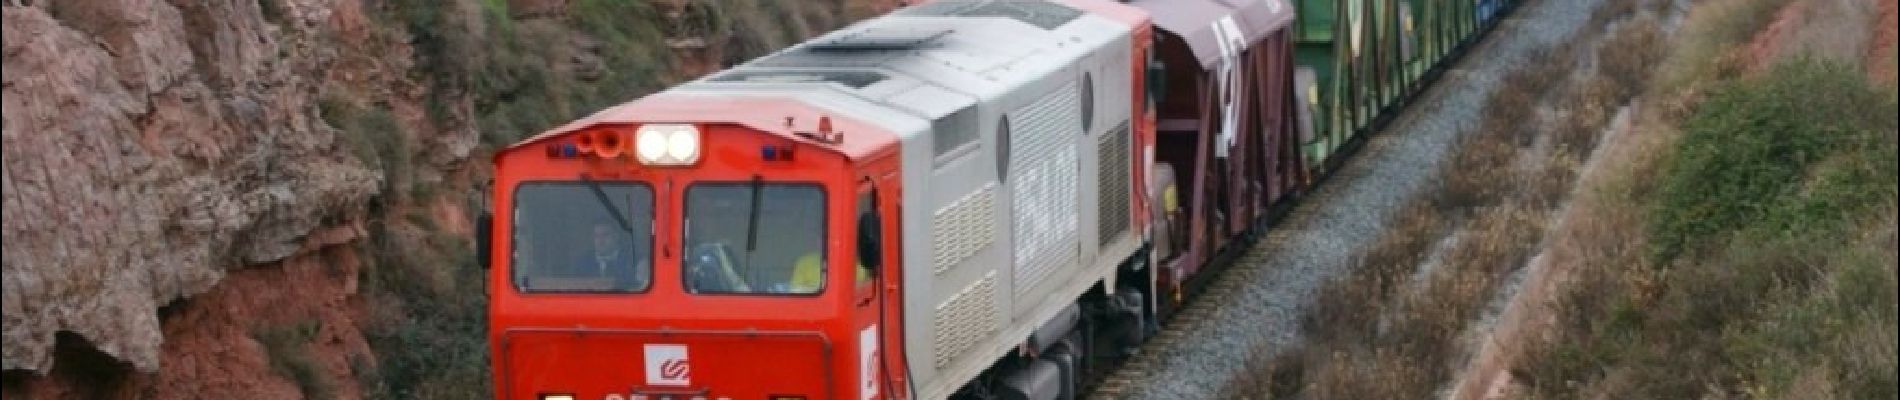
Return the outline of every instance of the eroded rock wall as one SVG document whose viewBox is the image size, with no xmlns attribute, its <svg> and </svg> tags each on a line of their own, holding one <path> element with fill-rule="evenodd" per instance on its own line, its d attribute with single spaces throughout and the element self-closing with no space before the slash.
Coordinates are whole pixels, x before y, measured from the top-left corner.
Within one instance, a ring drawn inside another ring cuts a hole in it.
<svg viewBox="0 0 1900 400">
<path fill-rule="evenodd" d="M 4 6 L 4 369 L 50 370 L 56 333 L 64 331 L 83 337 L 102 352 L 146 372 L 158 370 L 162 337 L 157 308 L 209 289 L 235 268 L 280 261 L 309 249 L 313 230 L 362 218 L 365 201 L 377 190 L 382 176 L 341 152 L 336 130 L 323 122 L 316 111 L 318 94 L 338 57 L 338 22 L 359 17 L 339 16 L 328 1 L 282 1 L 270 11 L 254 0 L 194 1 L 119 0 Z"/>
<path fill-rule="evenodd" d="M 480 353 L 480 280 L 463 265 L 473 184 L 486 175 L 480 155 L 488 147 L 768 51 L 897 6 L 890 0 L 635 0 L 583 3 L 564 0 L 61 0 L 0 3 L 4 21 L 3 147 L 3 239 L 3 395 L 7 398 L 112 398 L 479 397 L 487 376 L 479 356 L 453 360 L 454 369 L 402 372 L 447 353 Z M 444 307 L 475 316 L 450 322 L 431 320 Z M 578 18 L 611 13 L 612 20 Z"/>
</svg>

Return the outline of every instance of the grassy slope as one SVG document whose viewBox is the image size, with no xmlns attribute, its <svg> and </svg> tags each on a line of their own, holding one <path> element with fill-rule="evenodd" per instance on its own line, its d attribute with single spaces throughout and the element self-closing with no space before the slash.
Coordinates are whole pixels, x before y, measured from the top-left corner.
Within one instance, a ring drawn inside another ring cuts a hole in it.
<svg viewBox="0 0 1900 400">
<path fill-rule="evenodd" d="M 1569 49 L 1552 49 L 1564 67 L 1532 68 L 1512 74 L 1487 106 L 1487 120 L 1455 154 L 1433 194 L 1417 200 L 1363 256 L 1354 272 L 1324 288 L 1314 317 L 1306 324 L 1307 347 L 1259 364 L 1237 395 L 1248 397 L 1434 398 L 1473 345 L 1465 336 L 1507 272 L 1544 243 L 1547 261 L 1566 273 L 1546 321 L 1538 323 L 1512 370 L 1528 397 L 1659 398 L 1732 397 L 1893 398 L 1895 389 L 1895 101 L 1893 85 L 1868 83 L 1850 56 L 1861 54 L 1849 19 L 1823 17 L 1792 27 L 1783 51 L 1765 51 L 1747 46 L 1787 0 L 1720 0 L 1700 3 L 1673 42 L 1665 42 L 1653 19 L 1669 2 L 1616 1 L 1603 8 L 1602 22 L 1634 15 L 1595 45 L 1596 71 L 1567 69 Z M 1596 170 L 1580 183 L 1575 156 L 1591 154 L 1611 108 L 1641 93 L 1638 125 L 1597 157 Z M 1572 222 L 1545 236 L 1554 211 L 1568 200 Z M 1538 106 L 1551 115 L 1552 129 L 1525 129 L 1511 123 L 1536 119 Z M 1798 0 L 1830 3 L 1809 7 L 1838 14 L 1855 0 Z M 1590 73 L 1595 77 L 1552 87 L 1553 76 Z M 1763 55 L 1799 61 L 1762 63 Z"/>
<path fill-rule="evenodd" d="M 1792 51 L 1779 58 L 1752 61 L 1743 50 L 1787 0 L 1730 0 L 1699 4 L 1661 71 L 1665 77 L 1647 92 L 1649 119 L 1628 135 L 1632 144 L 1616 150 L 1604 179 L 1585 183 L 1578 205 L 1606 222 L 1567 232 L 1563 245 L 1579 262 L 1573 282 L 1556 300 L 1553 327 L 1514 369 L 1535 397 L 1680 398 L 1747 396 L 1777 398 L 1895 398 L 1896 321 L 1895 234 L 1896 197 L 1896 105 L 1893 85 L 1867 82 L 1860 61 Z M 1831 48 L 1827 44 L 1796 42 L 1786 48 Z M 1786 36 L 1818 41 L 1837 36 L 1795 34 Z"/>
</svg>

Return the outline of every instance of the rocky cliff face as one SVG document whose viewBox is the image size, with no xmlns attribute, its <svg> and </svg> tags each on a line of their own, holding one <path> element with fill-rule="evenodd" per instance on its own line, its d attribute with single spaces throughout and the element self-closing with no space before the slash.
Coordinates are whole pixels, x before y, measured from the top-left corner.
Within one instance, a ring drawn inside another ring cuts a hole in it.
<svg viewBox="0 0 1900 400">
<path fill-rule="evenodd" d="M 279 261 L 325 244 L 310 235 L 319 228 L 362 217 L 363 206 L 383 177 L 340 153 L 336 130 L 316 117 L 316 100 L 327 71 L 338 65 L 339 15 L 332 5 L 286 2 L 270 22 L 257 1 L 127 1 L 63 2 L 35 7 L 5 7 L 4 168 L 5 368 L 48 372 L 57 331 L 78 334 L 104 353 L 148 372 L 157 370 L 162 339 L 157 309 L 173 301 L 207 291 L 232 269 Z"/>
<path fill-rule="evenodd" d="M 431 119 L 423 109 L 432 94 L 412 75 L 415 61 L 405 32 L 379 20 L 361 2 L 324 0 L 206 1 L 121 0 L 8 5 L 4 10 L 4 362 L 10 391 L 38 397 L 194 397 L 214 395 L 282 398 L 313 393 L 303 376 L 328 376 L 318 393 L 359 395 L 351 373 L 374 358 L 360 328 L 368 311 L 357 292 L 359 242 L 377 223 L 370 202 L 395 206 L 385 191 L 391 181 L 433 177 L 436 185 L 463 168 L 478 139 L 471 124 L 442 128 L 470 118 L 466 104 Z M 339 105 L 382 112 L 388 123 L 368 131 L 326 120 L 324 110 Z M 392 176 L 390 163 L 360 157 L 361 141 L 414 143 L 402 150 L 405 176 Z M 304 327 L 291 344 L 273 343 L 273 334 L 296 324 Z M 47 384 L 26 385 L 31 377 L 50 375 Z"/>
<path fill-rule="evenodd" d="M 4 4 L 4 221 L 4 361 L 6 397 L 249 398 L 403 396 L 460 398 L 481 391 L 481 281 L 465 267 L 470 184 L 484 176 L 483 149 L 599 108 L 893 7 L 893 1 L 659 0 L 362 1 L 358 0 L 15 0 Z"/>
</svg>

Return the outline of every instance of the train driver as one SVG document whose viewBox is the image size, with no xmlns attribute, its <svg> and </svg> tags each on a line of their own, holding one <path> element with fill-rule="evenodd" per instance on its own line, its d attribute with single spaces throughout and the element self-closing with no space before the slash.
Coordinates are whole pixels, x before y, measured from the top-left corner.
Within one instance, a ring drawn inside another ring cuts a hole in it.
<svg viewBox="0 0 1900 400">
<path fill-rule="evenodd" d="M 644 257 L 640 256 L 633 248 L 632 243 L 624 232 L 608 224 L 600 223 L 592 227 L 592 251 L 587 252 L 577 262 L 581 275 L 602 278 L 608 281 L 612 290 L 642 290 L 647 287 L 649 265 Z"/>
</svg>

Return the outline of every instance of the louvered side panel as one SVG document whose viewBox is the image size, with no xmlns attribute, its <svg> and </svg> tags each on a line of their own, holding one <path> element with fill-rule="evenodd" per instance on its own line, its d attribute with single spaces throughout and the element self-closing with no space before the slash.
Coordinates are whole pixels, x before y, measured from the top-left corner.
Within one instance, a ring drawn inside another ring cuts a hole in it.
<svg viewBox="0 0 1900 400">
<path fill-rule="evenodd" d="M 1106 246 L 1130 227 L 1130 171 L 1132 167 L 1129 162 L 1130 154 L 1134 150 L 1130 148 L 1130 130 L 1128 121 L 1123 121 L 1098 140 L 1098 158 L 1099 162 L 1098 179 L 1098 246 Z"/>
<path fill-rule="evenodd" d="M 991 182 L 935 212 L 932 219 L 932 227 L 934 273 L 941 274 L 961 263 L 990 244 L 994 237 L 992 218 L 995 187 Z"/>
<path fill-rule="evenodd" d="M 936 307 L 933 325 L 935 332 L 935 366 L 939 369 L 945 368 L 960 355 L 964 355 L 974 346 L 992 335 L 999 327 L 1000 312 L 995 302 L 995 276 L 993 271 L 961 290 L 955 295 Z"/>
<path fill-rule="evenodd" d="M 1078 253 L 1077 231 L 1078 227 L 1077 191 L 1078 156 L 1073 142 L 1081 133 L 1077 87 L 1072 82 L 1012 114 L 1008 183 L 1011 191 L 1014 244 L 1012 286 L 1017 296 L 1032 289 L 1058 267 L 1071 264 Z"/>
</svg>

